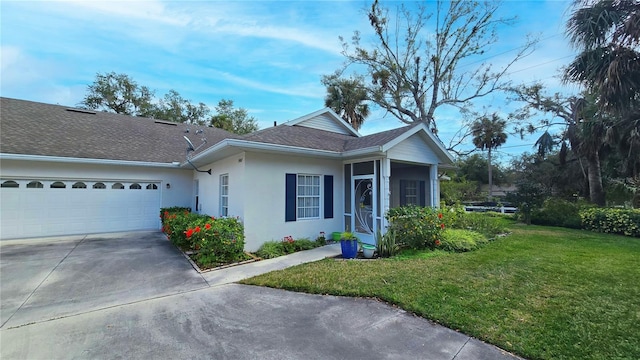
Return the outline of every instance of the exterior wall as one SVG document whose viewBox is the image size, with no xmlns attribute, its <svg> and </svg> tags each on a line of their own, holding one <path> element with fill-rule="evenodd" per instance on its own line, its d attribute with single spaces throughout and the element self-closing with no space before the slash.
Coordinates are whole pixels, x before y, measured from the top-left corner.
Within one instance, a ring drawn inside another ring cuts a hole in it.
<svg viewBox="0 0 640 360">
<path fill-rule="evenodd" d="M 322 230 L 329 236 L 331 232 L 343 230 L 343 187 L 342 162 L 338 160 L 327 160 L 298 157 L 247 152 L 245 158 L 246 165 L 243 184 L 241 188 L 244 192 L 244 218 L 246 242 L 245 248 L 250 251 L 256 251 L 264 241 L 280 240 L 285 236 L 315 239 Z M 316 175 L 332 175 L 334 180 L 333 207 L 333 219 L 324 219 L 322 215 L 324 187 L 321 191 L 320 219 L 300 220 L 285 222 L 285 198 L 286 194 L 285 183 L 285 177 L 287 173 L 309 174 Z"/>
<path fill-rule="evenodd" d="M 394 160 L 411 162 L 425 164 L 436 164 L 440 161 L 437 156 L 424 140 L 420 136 L 418 133 L 406 139 L 395 146 L 388 150 L 387 155 L 392 161 Z"/>
<path fill-rule="evenodd" d="M 217 217 L 221 216 L 220 209 L 220 175 L 224 174 L 228 174 L 229 178 L 228 212 L 229 216 L 238 216 L 244 220 L 245 154 L 239 153 L 199 168 L 205 170 L 212 169 L 212 175 L 204 173 L 193 171 L 194 179 L 198 180 L 199 186 L 199 202 L 201 206 L 200 213 L 206 214 Z M 192 199 L 193 204 L 195 205 L 195 199 Z"/>
<path fill-rule="evenodd" d="M 342 126 L 341 126 L 328 114 L 322 114 L 324 115 L 317 116 L 299 123 L 297 126 L 301 126 L 313 128 L 346 135 L 352 135 L 349 131 Z"/>
<path fill-rule="evenodd" d="M 175 168 L 159 168 L 135 166 L 87 164 L 37 161 L 23 161 L 2 159 L 0 176 L 4 179 L 18 178 L 25 179 L 64 179 L 82 181 L 114 180 L 134 182 L 151 181 L 161 183 L 161 207 L 182 206 L 192 206 L 190 200 L 192 193 L 192 171 Z M 165 186 L 170 183 L 170 190 Z"/>
</svg>

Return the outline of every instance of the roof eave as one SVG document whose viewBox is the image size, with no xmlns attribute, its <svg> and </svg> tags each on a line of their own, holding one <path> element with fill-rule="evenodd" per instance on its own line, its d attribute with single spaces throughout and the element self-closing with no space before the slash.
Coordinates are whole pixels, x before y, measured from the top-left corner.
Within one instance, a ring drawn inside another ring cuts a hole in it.
<svg viewBox="0 0 640 360">
<path fill-rule="evenodd" d="M 19 154 L 5 153 L 0 153 L 0 160 L 37 161 L 64 163 L 91 164 L 109 165 L 130 166 L 157 167 L 155 168 L 173 168 L 177 169 L 181 167 L 179 162 L 164 163 L 139 161 L 118 160 L 106 159 L 84 158 L 51 156 L 39 155 Z"/>
</svg>

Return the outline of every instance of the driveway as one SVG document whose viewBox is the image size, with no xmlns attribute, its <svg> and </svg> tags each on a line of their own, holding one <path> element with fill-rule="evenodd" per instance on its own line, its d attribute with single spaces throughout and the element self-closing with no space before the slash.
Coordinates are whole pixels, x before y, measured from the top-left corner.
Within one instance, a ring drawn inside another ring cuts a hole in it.
<svg viewBox="0 0 640 360">
<path fill-rule="evenodd" d="M 374 300 L 302 294 L 273 289 L 228 283 L 249 276 L 313 260 L 337 251 L 330 246 L 289 256 L 202 274 L 195 271 L 184 257 L 158 232 L 137 232 L 0 243 L 0 359 L 129 358 L 310 359 L 517 359 L 499 349 Z"/>
</svg>

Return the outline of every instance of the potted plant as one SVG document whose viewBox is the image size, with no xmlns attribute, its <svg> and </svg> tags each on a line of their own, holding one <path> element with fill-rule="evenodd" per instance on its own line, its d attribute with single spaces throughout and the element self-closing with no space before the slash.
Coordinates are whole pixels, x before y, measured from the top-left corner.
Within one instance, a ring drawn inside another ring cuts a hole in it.
<svg viewBox="0 0 640 360">
<path fill-rule="evenodd" d="M 376 246 L 368 244 L 363 243 L 362 245 L 363 255 L 365 258 L 369 259 L 373 258 L 375 250 L 376 250 Z"/>
<path fill-rule="evenodd" d="M 341 234 L 340 240 L 342 253 L 343 258 L 351 259 L 356 257 L 358 248 L 358 243 L 357 238 L 352 232 L 346 231 Z"/>
</svg>

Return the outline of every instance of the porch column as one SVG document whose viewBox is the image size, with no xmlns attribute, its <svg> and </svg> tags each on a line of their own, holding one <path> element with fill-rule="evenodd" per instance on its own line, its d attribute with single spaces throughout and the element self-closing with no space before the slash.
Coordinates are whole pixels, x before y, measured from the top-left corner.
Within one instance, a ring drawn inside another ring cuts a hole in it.
<svg viewBox="0 0 640 360">
<path fill-rule="evenodd" d="M 430 170 L 429 178 L 430 180 L 430 198 L 432 207 L 439 207 L 440 199 L 439 189 L 438 172 L 438 168 L 437 164 L 431 164 L 429 168 Z"/>
<path fill-rule="evenodd" d="M 390 175 L 391 170 L 390 159 L 384 157 L 381 162 L 382 182 L 381 186 L 382 202 L 382 208 L 380 213 L 382 220 L 382 226 L 381 233 L 385 234 L 385 230 L 388 225 L 385 215 L 387 211 L 390 207 Z"/>
</svg>

